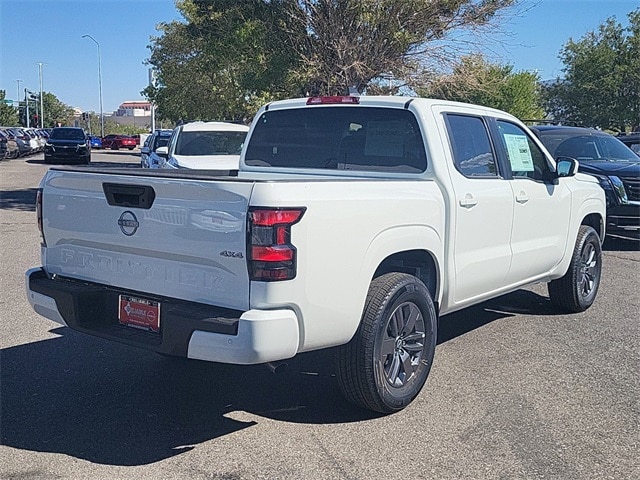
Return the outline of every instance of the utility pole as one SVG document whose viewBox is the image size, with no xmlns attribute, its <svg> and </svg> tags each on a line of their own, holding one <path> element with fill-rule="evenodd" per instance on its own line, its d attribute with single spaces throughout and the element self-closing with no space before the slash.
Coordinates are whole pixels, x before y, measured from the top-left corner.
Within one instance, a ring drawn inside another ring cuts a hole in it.
<svg viewBox="0 0 640 480">
<path fill-rule="evenodd" d="M 39 117 L 40 121 L 40 128 L 43 128 L 44 122 L 43 98 L 43 81 L 42 68 L 43 64 L 42 62 L 38 62 L 39 67 L 39 71 L 40 93 L 40 113 Z"/>
<path fill-rule="evenodd" d="M 25 93 L 25 105 L 26 111 L 25 109 L 26 114 L 25 118 L 26 118 L 25 124 L 26 122 L 26 128 L 30 128 L 29 111 L 28 93 L 28 89 L 26 88 L 24 89 Z"/>
<path fill-rule="evenodd" d="M 19 111 L 19 107 L 20 99 L 19 101 L 20 95 L 20 83 L 24 82 L 23 81 L 19 79 L 16 79 L 17 86 L 17 90 L 16 101 L 18 104 L 17 108 Z"/>
</svg>

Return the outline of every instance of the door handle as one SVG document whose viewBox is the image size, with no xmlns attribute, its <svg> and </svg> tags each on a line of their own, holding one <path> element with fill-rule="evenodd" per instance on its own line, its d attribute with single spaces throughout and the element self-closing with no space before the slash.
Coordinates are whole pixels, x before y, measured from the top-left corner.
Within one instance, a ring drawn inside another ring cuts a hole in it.
<svg viewBox="0 0 640 480">
<path fill-rule="evenodd" d="M 522 204 L 524 204 L 528 202 L 530 197 L 523 192 L 520 193 L 520 194 L 516 196 L 516 202 Z"/>
<path fill-rule="evenodd" d="M 469 194 L 468 193 L 465 197 L 459 200 L 459 204 L 463 207 L 468 208 L 474 207 L 473 206 L 477 205 L 478 201 Z"/>
</svg>

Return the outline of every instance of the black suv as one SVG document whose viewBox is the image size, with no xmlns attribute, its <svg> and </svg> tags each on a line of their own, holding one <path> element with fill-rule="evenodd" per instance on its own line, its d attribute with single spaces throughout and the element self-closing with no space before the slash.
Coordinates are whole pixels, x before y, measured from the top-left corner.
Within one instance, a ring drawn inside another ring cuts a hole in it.
<svg viewBox="0 0 640 480">
<path fill-rule="evenodd" d="M 537 135 L 554 158 L 569 157 L 579 160 L 579 172 L 591 174 L 598 179 L 606 194 L 607 202 L 607 233 L 640 233 L 640 158 L 628 147 L 615 137 L 599 130 L 575 127 L 545 125 L 528 127 Z"/>
<path fill-rule="evenodd" d="M 80 163 L 88 164 L 91 159 L 91 150 L 89 137 L 87 136 L 82 128 L 66 127 L 58 127 L 53 129 L 46 143 L 44 158 L 45 163 L 53 163 L 54 161 Z"/>
</svg>

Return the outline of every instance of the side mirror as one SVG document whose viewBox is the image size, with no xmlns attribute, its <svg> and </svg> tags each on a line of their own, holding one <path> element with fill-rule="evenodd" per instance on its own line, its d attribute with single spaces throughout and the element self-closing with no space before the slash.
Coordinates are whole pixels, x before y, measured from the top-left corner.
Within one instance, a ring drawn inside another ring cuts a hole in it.
<svg viewBox="0 0 640 480">
<path fill-rule="evenodd" d="M 577 160 L 573 158 L 569 157 L 561 156 L 556 159 L 556 169 L 557 177 L 569 177 L 573 176 L 577 173 L 579 164 Z"/>
<path fill-rule="evenodd" d="M 168 147 L 166 146 L 162 146 L 164 147 L 158 147 L 155 152 L 158 156 L 165 158 L 169 157 L 168 156 Z"/>
</svg>

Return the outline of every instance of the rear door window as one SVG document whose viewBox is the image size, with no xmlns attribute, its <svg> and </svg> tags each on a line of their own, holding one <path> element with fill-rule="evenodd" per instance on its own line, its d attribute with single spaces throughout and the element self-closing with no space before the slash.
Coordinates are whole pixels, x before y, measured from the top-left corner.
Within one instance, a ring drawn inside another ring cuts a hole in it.
<svg viewBox="0 0 640 480">
<path fill-rule="evenodd" d="M 446 114 L 449 135 L 456 169 L 466 177 L 485 177 L 494 178 L 498 176 L 498 168 L 496 158 L 492 146 L 486 124 L 482 118 L 471 116 L 455 114 Z"/>
<path fill-rule="evenodd" d="M 419 173 L 426 170 L 427 164 L 425 149 L 417 121 L 410 111 L 399 109 L 353 106 L 335 106 L 266 111 L 261 115 L 250 138 L 244 162 L 251 166 L 262 166 L 292 168 L 411 173 Z"/>
</svg>

